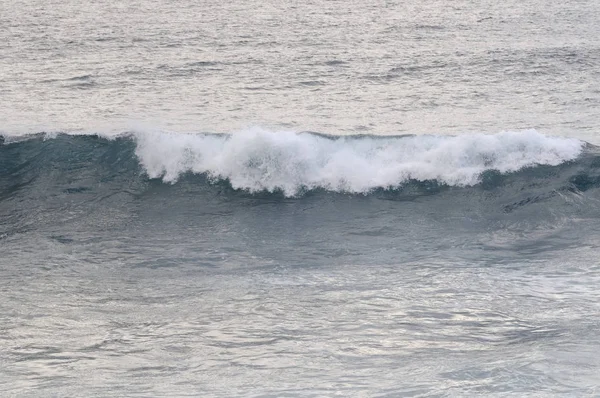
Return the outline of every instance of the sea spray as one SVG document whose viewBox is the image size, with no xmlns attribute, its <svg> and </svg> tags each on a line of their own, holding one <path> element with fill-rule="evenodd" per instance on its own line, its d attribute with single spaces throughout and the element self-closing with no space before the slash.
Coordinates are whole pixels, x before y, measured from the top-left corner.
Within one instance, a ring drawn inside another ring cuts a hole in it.
<svg viewBox="0 0 600 398">
<path fill-rule="evenodd" d="M 546 136 L 533 130 L 518 132 L 504 132 L 492 135 L 478 134 L 455 136 L 326 136 L 308 133 L 276 132 L 253 129 L 229 135 L 149 133 L 136 133 L 136 155 L 147 174 L 152 178 L 162 178 L 164 182 L 174 183 L 185 173 L 204 174 L 214 180 L 227 179 L 233 188 L 251 191 L 281 191 L 287 196 L 294 196 L 303 191 L 317 188 L 354 193 L 365 193 L 378 188 L 395 188 L 409 181 L 433 181 L 452 186 L 471 186 L 480 182 L 481 174 L 489 169 L 503 173 L 513 172 L 533 165 L 556 165 L 577 158 L 585 144 L 577 139 Z"/>
</svg>

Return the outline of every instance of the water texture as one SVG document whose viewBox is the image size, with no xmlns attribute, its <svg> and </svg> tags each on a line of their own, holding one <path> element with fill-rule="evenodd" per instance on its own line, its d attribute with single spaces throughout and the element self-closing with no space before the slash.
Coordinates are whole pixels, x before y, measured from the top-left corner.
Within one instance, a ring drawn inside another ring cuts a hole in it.
<svg viewBox="0 0 600 398">
<path fill-rule="evenodd" d="M 302 2 L 260 1 L 126 1 L 98 0 L 84 6 L 73 0 L 4 1 L 0 15 L 0 60 L 1 130 L 8 133 L 75 130 L 88 132 L 163 129 L 175 131 L 230 133 L 256 125 L 273 130 L 315 131 L 330 134 L 437 134 L 532 129 L 559 135 L 575 135 L 589 142 L 600 143 L 596 136 L 600 123 L 598 115 L 600 66 L 599 3 L 591 0 L 561 2 L 541 0 L 529 1 L 341 1 L 314 0 Z"/>
<path fill-rule="evenodd" d="M 0 3 L 0 395 L 8 397 L 106 396 L 309 397 L 599 396 L 600 392 L 600 295 L 600 198 L 599 35 L 600 2 L 347 1 L 96 1 L 92 2 L 24 0 Z"/>
</svg>

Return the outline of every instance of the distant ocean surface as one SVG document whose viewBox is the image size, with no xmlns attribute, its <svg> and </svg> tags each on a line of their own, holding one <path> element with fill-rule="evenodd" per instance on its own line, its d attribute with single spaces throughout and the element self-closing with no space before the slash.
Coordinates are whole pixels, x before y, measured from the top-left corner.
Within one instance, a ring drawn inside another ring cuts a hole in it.
<svg viewBox="0 0 600 398">
<path fill-rule="evenodd" d="M 309 397 L 599 396 L 600 392 L 600 78 L 600 2 L 588 1 L 305 1 L 90 1 L 7 1 L 0 6 L 0 395 L 8 397 L 106 396 Z"/>
</svg>

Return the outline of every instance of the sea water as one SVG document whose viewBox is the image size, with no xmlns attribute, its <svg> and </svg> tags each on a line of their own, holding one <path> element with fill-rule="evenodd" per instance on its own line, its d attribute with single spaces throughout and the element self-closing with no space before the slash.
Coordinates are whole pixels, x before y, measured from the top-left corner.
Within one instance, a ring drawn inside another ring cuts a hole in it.
<svg viewBox="0 0 600 398">
<path fill-rule="evenodd" d="M 211 396 L 219 397 L 346 396 L 595 396 L 600 394 L 600 148 L 600 89 L 600 3 L 591 1 L 556 2 L 390 1 L 98 1 L 90 2 L 25 0 L 0 3 L 0 395 L 5 396 Z"/>
</svg>

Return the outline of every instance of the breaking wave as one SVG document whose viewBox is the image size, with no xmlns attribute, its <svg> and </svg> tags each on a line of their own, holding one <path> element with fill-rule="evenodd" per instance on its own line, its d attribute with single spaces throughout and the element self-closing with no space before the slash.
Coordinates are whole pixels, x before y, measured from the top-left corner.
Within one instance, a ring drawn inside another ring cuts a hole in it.
<svg viewBox="0 0 600 398">
<path fill-rule="evenodd" d="M 272 132 L 254 130 L 226 136 L 208 135 L 144 134 L 137 135 L 136 155 L 150 177 L 173 183 L 184 173 L 205 174 L 215 180 L 228 180 L 234 188 L 253 192 L 281 190 L 287 196 L 293 196 L 303 191 L 320 188 L 331 191 L 355 193 L 366 193 L 375 189 L 394 189 L 409 181 L 434 181 L 451 186 L 471 186 L 480 182 L 482 173 L 489 169 L 503 173 L 513 172 L 535 165 L 557 165 L 574 159 L 581 154 L 585 143 L 575 139 L 548 137 L 534 131 L 501 133 L 492 135 L 378 137 L 374 136 L 335 137 L 304 133 Z"/>
<path fill-rule="evenodd" d="M 251 192 L 280 192 L 289 198 L 316 189 L 337 192 L 366 194 L 375 190 L 397 189 L 410 182 L 434 182 L 439 185 L 465 187 L 480 184 L 486 172 L 505 174 L 536 166 L 555 166 L 577 159 L 590 145 L 576 139 L 545 136 L 535 131 L 505 132 L 491 135 L 479 134 L 455 136 L 332 136 L 311 133 L 273 132 L 261 130 L 249 130 L 229 135 L 203 134 L 132 133 L 116 137 L 76 136 L 61 134 L 41 134 L 25 138 L 3 137 L 0 146 L 0 176 L 5 185 L 27 173 L 35 180 L 44 170 L 57 169 L 79 170 L 82 175 L 99 174 L 101 169 L 111 177 L 121 173 L 133 173 L 139 177 L 146 176 L 172 185 L 189 173 L 202 175 L 210 182 L 227 181 L 233 189 Z M 107 175 L 95 176 L 106 180 Z"/>
</svg>

